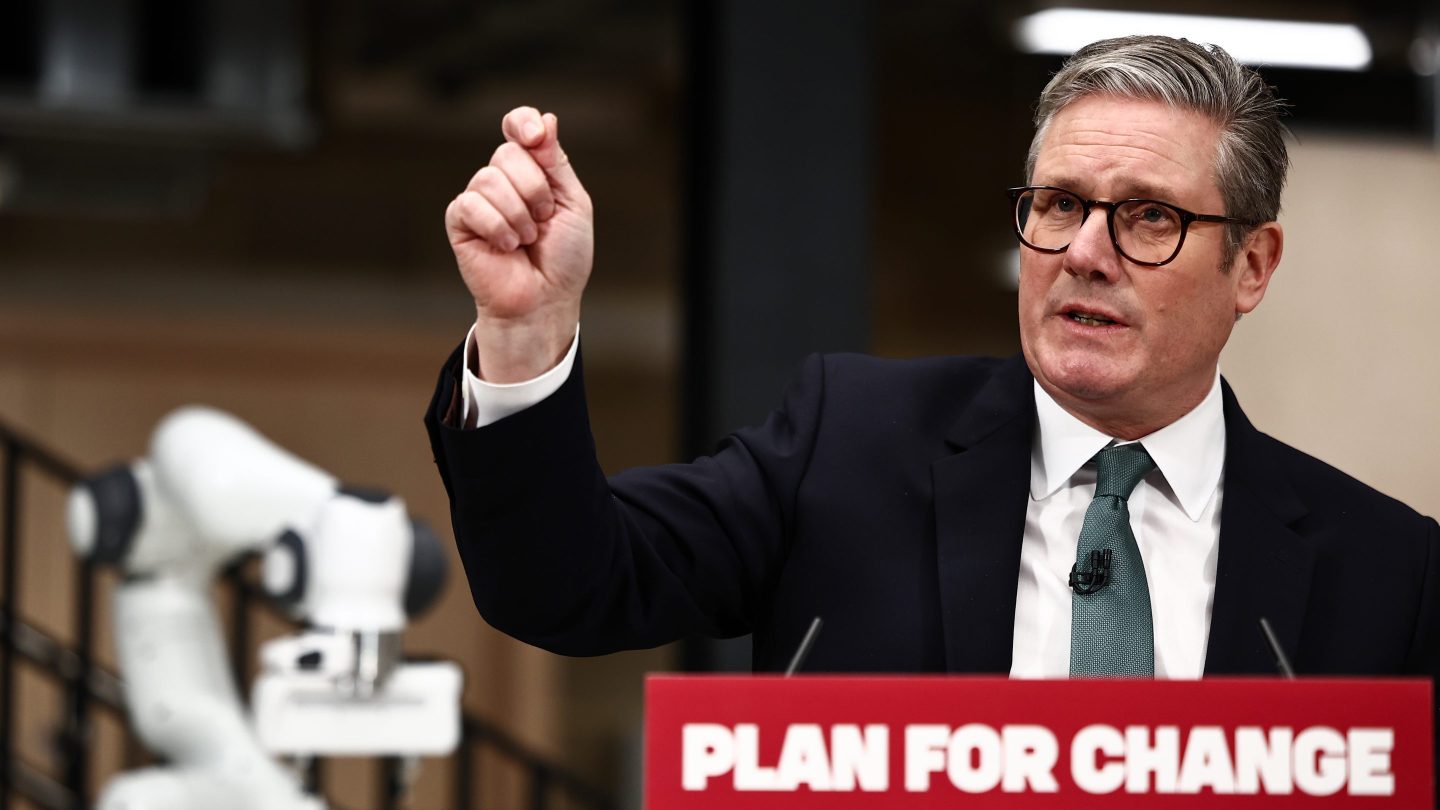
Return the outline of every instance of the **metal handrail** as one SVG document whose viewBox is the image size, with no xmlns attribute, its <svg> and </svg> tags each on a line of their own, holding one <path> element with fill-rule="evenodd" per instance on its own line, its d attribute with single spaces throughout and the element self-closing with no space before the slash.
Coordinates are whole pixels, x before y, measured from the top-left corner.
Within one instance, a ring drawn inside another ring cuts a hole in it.
<svg viewBox="0 0 1440 810">
<path fill-rule="evenodd" d="M 69 487 L 84 478 L 80 468 L 0 420 L 0 447 L 3 451 L 3 488 L 0 492 L 0 590 L 0 743 L 0 778 L 0 810 L 9 810 L 13 794 L 47 810 L 81 810 L 91 792 L 88 777 L 92 738 L 91 710 L 95 705 L 124 717 L 123 684 L 119 676 L 94 662 L 94 607 L 97 573 L 93 564 L 76 559 L 76 603 L 73 649 L 23 619 L 19 612 L 18 575 L 21 546 L 22 471 L 28 466 Z M 559 795 L 588 810 L 614 810 L 614 799 L 569 770 L 528 749 L 500 727 L 468 711 L 462 717 L 462 740 L 454 758 L 452 793 L 455 810 L 475 808 L 479 774 L 473 771 L 479 751 L 486 746 L 530 774 L 530 810 L 546 810 Z M 14 748 L 14 701 L 17 658 L 26 660 L 39 674 L 62 682 L 65 692 L 65 714 L 60 735 L 63 781 L 57 781 L 23 761 Z M 240 684 L 244 657 L 249 651 L 249 609 L 264 596 L 245 577 L 239 564 L 225 570 L 221 586 L 233 589 L 231 653 Z M 390 786 L 397 783 L 399 760 L 387 760 L 378 786 L 381 808 L 397 806 Z"/>
</svg>

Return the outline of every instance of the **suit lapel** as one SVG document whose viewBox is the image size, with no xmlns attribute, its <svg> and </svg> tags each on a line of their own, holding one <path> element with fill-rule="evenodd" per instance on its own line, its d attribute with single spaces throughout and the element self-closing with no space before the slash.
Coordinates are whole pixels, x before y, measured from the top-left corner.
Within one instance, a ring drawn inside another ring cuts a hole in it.
<svg viewBox="0 0 1440 810">
<path fill-rule="evenodd" d="M 1307 510 L 1276 464 L 1265 437 L 1244 416 L 1227 382 L 1223 387 L 1227 440 L 1224 489 L 1214 601 L 1205 666 L 1206 675 L 1245 673 L 1274 674 L 1277 668 L 1259 627 L 1261 616 L 1271 623 L 1283 649 L 1293 660 L 1296 656 L 1314 564 L 1314 547 L 1292 528 Z"/>
<path fill-rule="evenodd" d="M 934 490 L 940 600 L 948 671 L 1008 673 L 1010 667 L 1016 592 L 1030 472 L 1030 449 L 1035 418 L 1032 378 L 1018 355 L 1000 366 L 955 424 L 946 439 L 957 452 L 934 463 L 932 470 Z"/>
</svg>

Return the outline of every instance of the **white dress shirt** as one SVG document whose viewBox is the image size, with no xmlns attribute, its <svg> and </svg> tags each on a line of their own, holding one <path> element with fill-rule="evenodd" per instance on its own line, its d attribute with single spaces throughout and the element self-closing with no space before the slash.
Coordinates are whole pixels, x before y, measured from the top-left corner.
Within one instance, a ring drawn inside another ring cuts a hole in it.
<svg viewBox="0 0 1440 810">
<path fill-rule="evenodd" d="M 1155 635 L 1155 674 L 1163 678 L 1198 678 L 1202 675 L 1212 608 L 1217 558 L 1225 437 L 1218 372 L 1209 394 L 1196 408 L 1174 423 L 1140 440 L 1158 466 L 1134 490 L 1128 501 L 1133 528 L 1147 574 Z M 1095 471 L 1089 460 L 1113 440 L 1070 415 L 1036 384 L 1037 425 L 1032 447 L 1032 472 L 1018 579 L 1011 676 L 1017 678 L 1068 678 L 1072 597 L 1067 579 L 1076 556 L 1080 529 L 1095 488 Z M 569 351 L 556 367 L 531 381 L 500 385 L 485 382 L 466 366 L 462 391 L 465 425 L 483 427 L 539 402 L 559 389 L 573 369 L 579 338 L 578 329 Z M 465 343 L 469 357 L 474 328 Z"/>
<path fill-rule="evenodd" d="M 1158 467 L 1142 480 L 1128 499 L 1131 522 L 1145 568 L 1152 609 L 1156 677 L 1198 679 L 1203 672 L 1213 600 L 1218 547 L 1225 437 L 1219 374 L 1202 402 L 1179 420 L 1139 440 Z M 1055 402 L 1037 383 L 1034 388 L 1038 419 L 1032 447 L 1031 484 L 1022 544 L 1014 629 L 1011 676 L 1018 678 L 1067 678 L 1069 671 L 1072 592 L 1067 579 L 1076 559 L 1079 534 L 1097 482 L 1091 457 L 1115 440 L 1079 421 Z"/>
</svg>

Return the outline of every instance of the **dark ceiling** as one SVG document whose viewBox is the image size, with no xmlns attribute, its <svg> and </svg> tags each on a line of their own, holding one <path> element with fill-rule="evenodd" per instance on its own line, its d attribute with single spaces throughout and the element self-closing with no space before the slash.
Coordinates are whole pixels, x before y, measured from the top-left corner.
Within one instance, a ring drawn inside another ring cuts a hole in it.
<svg viewBox="0 0 1440 810">
<path fill-rule="evenodd" d="M 0 209 L 54 210 L 79 184 L 91 204 L 114 196 L 126 210 L 192 211 L 204 198 L 214 155 L 256 151 L 303 152 L 370 132 L 409 145 L 488 138 L 501 111 L 522 99 L 566 112 L 568 130 L 602 147 L 652 139 L 655 130 L 681 130 L 689 58 L 695 38 L 727 34 L 693 29 L 695 3 L 667 3 L 660 0 L 311 0 L 115 0 L 7 0 L 0 4 Z M 1053 4 L 897 1 L 874 5 L 873 89 L 878 98 L 942 103 L 956 116 L 988 122 L 1008 138 L 1024 126 L 1025 110 L 1059 58 L 1021 55 L 1010 45 L 1009 28 L 1019 16 Z M 1358 23 L 1375 45 L 1375 66 L 1365 73 L 1268 69 L 1267 75 L 1293 103 L 1294 124 L 1428 136 L 1434 116 L 1432 81 L 1423 80 L 1411 70 L 1411 46 L 1425 24 L 1437 25 L 1440 3 L 1418 0 L 1391 2 L 1264 0 L 1195 3 L 1154 1 L 1084 3 L 1120 9 L 1207 13 Z M 35 168 L 69 166 L 71 175 L 94 163 L 131 167 L 114 173 L 124 188 L 99 189 L 78 180 L 51 182 Z"/>
</svg>

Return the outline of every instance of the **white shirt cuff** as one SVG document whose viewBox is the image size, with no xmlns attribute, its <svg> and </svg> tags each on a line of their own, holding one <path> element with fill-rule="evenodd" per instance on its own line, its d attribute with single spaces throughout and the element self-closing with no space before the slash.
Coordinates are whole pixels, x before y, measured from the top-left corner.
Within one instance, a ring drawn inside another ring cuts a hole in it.
<svg viewBox="0 0 1440 810">
<path fill-rule="evenodd" d="M 468 428 L 483 427 L 537 404 L 558 390 L 568 378 L 573 368 L 578 348 L 579 328 L 577 324 L 576 334 L 567 353 L 555 367 L 533 379 L 517 383 L 497 384 L 487 382 L 479 378 L 466 363 L 462 373 L 463 423 Z M 471 356 L 474 338 L 473 324 L 466 338 L 463 359 Z"/>
</svg>

